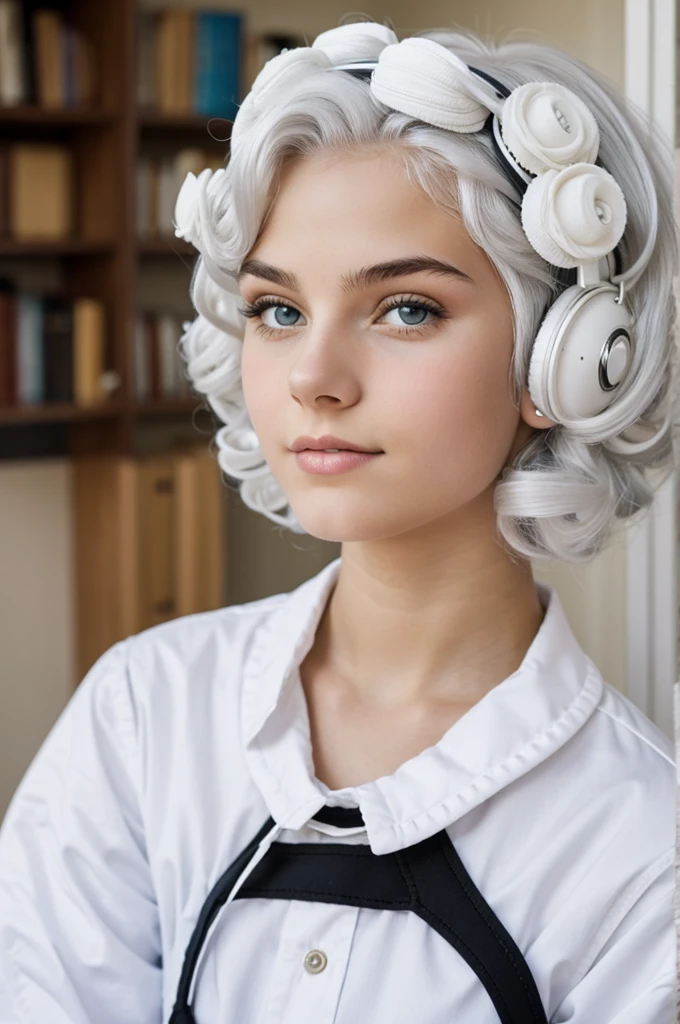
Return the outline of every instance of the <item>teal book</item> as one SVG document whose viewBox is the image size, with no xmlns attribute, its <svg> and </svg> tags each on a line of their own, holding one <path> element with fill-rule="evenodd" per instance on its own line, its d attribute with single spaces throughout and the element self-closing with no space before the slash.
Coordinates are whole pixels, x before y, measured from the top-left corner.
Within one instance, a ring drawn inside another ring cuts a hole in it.
<svg viewBox="0 0 680 1024">
<path fill-rule="evenodd" d="M 233 120 L 241 100 L 241 44 L 242 22 L 241 14 L 213 11 L 200 11 L 196 13 L 195 32 L 195 82 L 194 105 L 195 112 L 210 117 L 217 117 Z"/>
</svg>

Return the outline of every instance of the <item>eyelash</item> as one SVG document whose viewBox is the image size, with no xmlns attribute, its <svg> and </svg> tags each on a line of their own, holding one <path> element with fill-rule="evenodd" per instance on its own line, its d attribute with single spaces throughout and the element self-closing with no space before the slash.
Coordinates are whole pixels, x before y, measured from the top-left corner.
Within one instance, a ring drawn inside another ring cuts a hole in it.
<svg viewBox="0 0 680 1024">
<path fill-rule="evenodd" d="M 442 307 L 430 300 L 426 300 L 405 295 L 391 298 L 379 314 L 383 316 L 391 310 L 407 306 L 412 308 L 423 309 L 431 313 L 439 320 L 449 319 L 448 315 Z M 249 319 L 259 317 L 267 309 L 282 306 L 301 312 L 296 307 L 286 300 L 272 296 L 262 296 L 251 303 L 247 303 L 239 310 L 243 316 Z M 399 327 L 391 325 L 400 335 L 410 335 L 422 332 L 433 326 L 433 320 L 422 324 Z M 260 322 L 255 329 L 261 334 L 275 334 L 284 332 L 293 328 L 272 328 Z"/>
</svg>

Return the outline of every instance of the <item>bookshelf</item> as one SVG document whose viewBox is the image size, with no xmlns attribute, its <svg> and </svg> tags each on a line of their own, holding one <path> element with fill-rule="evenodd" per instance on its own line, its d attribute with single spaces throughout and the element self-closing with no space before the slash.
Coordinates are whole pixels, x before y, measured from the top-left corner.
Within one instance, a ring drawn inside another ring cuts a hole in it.
<svg viewBox="0 0 680 1024">
<path fill-rule="evenodd" d="M 160 400 L 136 398 L 134 350 L 135 318 L 147 287 L 176 296 L 178 317 L 191 317 L 189 286 L 196 252 L 191 245 L 171 235 L 138 239 L 136 220 L 137 163 L 143 151 L 172 152 L 184 147 L 197 147 L 225 159 L 231 122 L 192 114 L 165 115 L 154 109 L 138 109 L 138 3 L 134 0 L 65 0 L 57 4 L 67 22 L 86 37 L 96 64 L 95 95 L 88 105 L 55 108 L 27 105 L 0 107 L 0 146 L 26 142 L 55 142 L 69 148 L 74 168 L 74 232 L 67 238 L 39 240 L 0 237 L 0 275 L 17 281 L 43 274 L 64 297 L 92 296 L 103 304 L 105 327 L 105 368 L 114 372 L 118 385 L 97 405 L 84 407 L 57 401 L 40 404 L 0 404 L 0 459 L 101 454 L 133 454 L 145 444 L 142 435 L 151 422 L 156 430 L 167 421 L 170 445 L 184 425 L 184 438 L 195 437 L 196 412 L 211 419 L 212 414 L 199 396 L 187 395 Z"/>
</svg>

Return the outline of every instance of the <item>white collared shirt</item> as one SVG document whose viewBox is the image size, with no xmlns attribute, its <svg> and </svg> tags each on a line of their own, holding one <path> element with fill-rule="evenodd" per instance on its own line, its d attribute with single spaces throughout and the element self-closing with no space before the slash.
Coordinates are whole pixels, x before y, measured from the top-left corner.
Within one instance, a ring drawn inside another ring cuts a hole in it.
<svg viewBox="0 0 680 1024">
<path fill-rule="evenodd" d="M 676 944 L 673 918 L 676 772 L 671 742 L 629 700 L 607 684 L 576 641 L 554 589 L 536 584 L 547 614 L 519 669 L 483 697 L 432 746 L 372 783 L 331 791 L 314 776 L 307 709 L 299 671 L 339 571 L 338 558 L 293 592 L 167 622 L 117 644 L 100 658 L 76 691 L 25 774 L 0 830 L 0 1024 L 160 1024 L 170 1017 L 186 947 L 209 889 L 272 815 L 278 842 L 339 842 L 334 828 L 308 823 L 323 804 L 361 808 L 366 830 L 343 835 L 343 842 L 367 842 L 375 855 L 398 851 L 445 829 L 469 874 L 526 959 L 551 1024 L 674 1024 Z M 292 900 L 245 898 L 226 905 L 215 922 L 199 963 L 192 999 L 197 1024 L 496 1024 L 499 1018 L 479 978 L 448 943 L 415 914 Z M 302 963 L 313 948 L 326 954 L 326 969 L 311 974 Z"/>
</svg>

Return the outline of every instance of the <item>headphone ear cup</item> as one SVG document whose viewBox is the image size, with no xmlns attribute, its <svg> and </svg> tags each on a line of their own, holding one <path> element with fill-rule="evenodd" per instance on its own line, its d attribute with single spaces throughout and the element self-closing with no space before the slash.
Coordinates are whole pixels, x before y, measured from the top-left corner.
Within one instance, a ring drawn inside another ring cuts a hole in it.
<svg viewBox="0 0 680 1024">
<path fill-rule="evenodd" d="M 547 312 L 540 326 L 531 354 L 528 385 L 531 396 L 537 408 L 555 422 L 567 425 L 598 415 L 612 403 L 626 375 L 632 359 L 634 346 L 630 315 L 624 304 L 617 301 L 618 289 L 608 281 L 591 287 L 573 286 L 560 295 Z"/>
<path fill-rule="evenodd" d="M 550 357 L 560 325 L 583 291 L 579 286 L 575 285 L 563 291 L 548 309 L 542 320 L 532 348 L 528 377 L 528 385 L 531 397 L 537 409 L 550 418 L 559 421 L 551 405 L 548 386 L 548 380 Z"/>
</svg>

